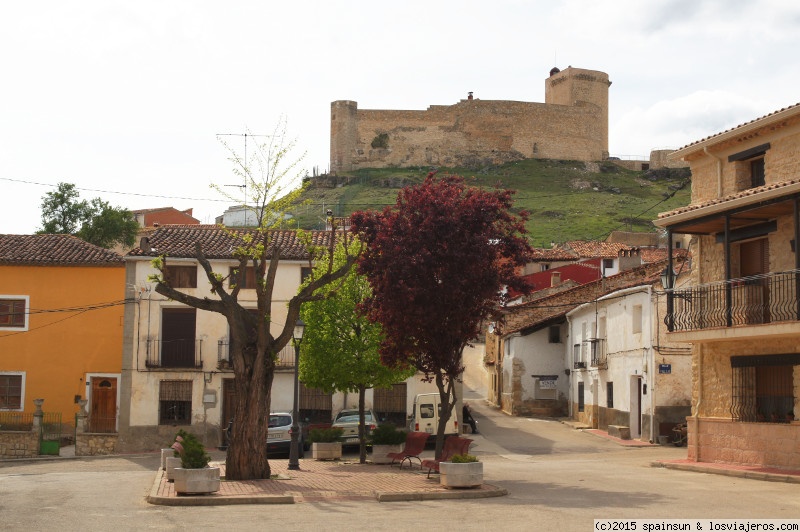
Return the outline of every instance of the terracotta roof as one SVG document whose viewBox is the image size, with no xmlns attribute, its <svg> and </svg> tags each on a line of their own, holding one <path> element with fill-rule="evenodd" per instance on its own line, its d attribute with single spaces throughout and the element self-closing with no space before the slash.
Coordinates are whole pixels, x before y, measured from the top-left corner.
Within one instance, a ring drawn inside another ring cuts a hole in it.
<svg viewBox="0 0 800 532">
<path fill-rule="evenodd" d="M 566 248 L 570 249 L 576 253 L 582 258 L 615 258 L 619 256 L 619 251 L 632 249 L 632 247 L 624 243 L 593 241 L 569 241 L 562 245 Z"/>
<path fill-rule="evenodd" d="M 800 184 L 800 178 L 784 181 L 779 183 L 769 184 L 758 187 L 748 189 L 720 198 L 716 198 L 699 203 L 693 204 L 670 211 L 664 212 L 658 214 L 658 220 L 704 208 L 742 198 L 769 191 L 777 190 L 794 185 Z"/>
<path fill-rule="evenodd" d="M 666 248 L 640 248 L 639 251 L 642 263 L 651 263 L 665 260 L 667 257 L 667 252 Z M 687 249 L 681 248 L 673 248 L 673 258 L 688 257 L 689 254 Z"/>
<path fill-rule="evenodd" d="M 0 236 L 0 264 L 5 265 L 78 265 L 123 266 L 123 260 L 121 256 L 114 252 L 86 242 L 72 235 L 59 234 L 11 235 L 5 234 Z"/>
<path fill-rule="evenodd" d="M 543 248 L 533 248 L 533 252 L 531 262 L 550 261 L 575 261 L 580 257 L 573 251 L 557 247 L 551 249 Z"/>
<path fill-rule="evenodd" d="M 666 264 L 666 260 L 648 264 L 602 279 L 585 284 L 566 290 L 529 302 L 507 308 L 501 331 L 503 336 L 523 331 L 562 317 L 581 304 L 593 301 L 597 298 L 622 289 L 651 284 L 660 280 L 660 275 Z"/>
<path fill-rule="evenodd" d="M 200 244 L 206 257 L 210 259 L 232 259 L 232 248 L 243 245 L 245 235 L 259 236 L 259 232 L 252 228 L 242 228 L 224 229 L 217 225 L 168 225 L 158 228 L 140 242 L 140 246 L 130 251 L 127 256 L 134 256 L 154 257 L 163 255 L 176 258 L 195 258 L 195 243 Z M 299 234 L 293 230 L 275 230 L 270 232 L 274 244 L 281 248 L 281 258 L 302 260 L 310 258 L 306 246 L 297 236 Z M 330 233 L 323 231 L 310 231 L 313 246 L 327 245 Z"/>
<path fill-rule="evenodd" d="M 796 103 L 763 116 L 738 125 L 729 129 L 709 136 L 686 145 L 675 151 L 680 152 L 696 145 L 703 144 L 718 137 L 720 137 L 732 132 L 740 128 L 751 125 L 764 120 L 778 114 L 800 109 L 800 103 Z"/>
</svg>

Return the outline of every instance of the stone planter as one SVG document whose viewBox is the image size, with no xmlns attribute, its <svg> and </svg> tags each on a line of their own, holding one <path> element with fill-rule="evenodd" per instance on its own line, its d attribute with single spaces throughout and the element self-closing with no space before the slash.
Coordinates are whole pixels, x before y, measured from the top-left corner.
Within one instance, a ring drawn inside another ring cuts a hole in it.
<svg viewBox="0 0 800 532">
<path fill-rule="evenodd" d="M 181 458 L 172 456 L 168 456 L 165 460 L 165 469 L 168 481 L 173 481 L 175 477 L 175 469 L 181 467 Z"/>
<path fill-rule="evenodd" d="M 220 469 L 217 467 L 208 467 L 200 469 L 186 469 L 179 467 L 174 469 L 174 485 L 175 491 L 179 494 L 191 494 L 212 493 L 220 490 Z"/>
<path fill-rule="evenodd" d="M 314 442 L 312 445 L 312 458 L 316 460 L 337 460 L 342 458 L 342 446 L 341 442 Z"/>
<path fill-rule="evenodd" d="M 169 457 L 174 457 L 174 450 L 171 448 L 162 448 L 161 451 L 161 469 L 166 469 L 166 458 Z"/>
<path fill-rule="evenodd" d="M 483 462 L 462 463 L 442 462 L 439 464 L 440 472 L 440 484 L 448 488 L 466 488 L 479 487 L 483 482 Z"/>
<path fill-rule="evenodd" d="M 388 453 L 397 452 L 401 452 L 403 448 L 403 444 L 391 445 L 380 444 L 380 445 L 372 445 L 372 462 L 375 464 L 390 464 L 393 460 L 387 456 Z"/>
</svg>

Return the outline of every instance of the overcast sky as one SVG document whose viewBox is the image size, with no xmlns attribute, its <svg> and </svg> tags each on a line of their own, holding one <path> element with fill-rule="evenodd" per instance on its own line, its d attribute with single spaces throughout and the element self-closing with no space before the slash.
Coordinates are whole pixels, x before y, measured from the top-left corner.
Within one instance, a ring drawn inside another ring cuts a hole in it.
<svg viewBox="0 0 800 532">
<path fill-rule="evenodd" d="M 617 156 L 648 155 L 651 148 L 680 146 L 800 101 L 800 2 L 793 0 L 608 0 L 314 1 L 46 1 L 1 3 L 0 12 L 0 233 L 32 233 L 40 227 L 40 198 L 59 182 L 75 183 L 86 200 L 99 196 L 115 205 L 133 209 L 169 206 L 192 209 L 201 222 L 210 222 L 228 206 L 208 185 L 237 183 L 217 134 L 270 134 L 281 116 L 287 119 L 289 132 L 305 155 L 304 167 L 328 170 L 331 101 L 354 100 L 364 109 L 419 109 L 456 103 L 471 91 L 484 100 L 544 101 L 544 82 L 552 66 L 602 70 L 610 75 L 610 153 Z M 230 136 L 228 141 L 242 152 L 245 138 Z"/>
</svg>

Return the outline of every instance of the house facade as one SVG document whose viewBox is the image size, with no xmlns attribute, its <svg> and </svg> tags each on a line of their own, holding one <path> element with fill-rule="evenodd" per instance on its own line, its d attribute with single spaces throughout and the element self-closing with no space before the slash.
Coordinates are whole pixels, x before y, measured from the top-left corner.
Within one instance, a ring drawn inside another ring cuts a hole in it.
<svg viewBox="0 0 800 532">
<path fill-rule="evenodd" d="M 75 414 L 79 411 L 78 400 L 87 400 L 90 432 L 112 433 L 117 431 L 117 412 L 120 401 L 121 355 L 125 288 L 123 259 L 119 255 L 69 235 L 0 235 L 0 353 L 0 413 L 29 414 L 35 412 L 34 399 L 44 399 L 43 411 L 60 414 L 62 425 L 74 425 Z"/>
<path fill-rule="evenodd" d="M 691 205 L 659 215 L 655 223 L 670 234 L 692 234 L 691 244 L 696 260 L 689 283 L 673 283 L 669 294 L 666 321 L 671 341 L 691 342 L 693 371 L 692 412 L 688 419 L 690 459 L 703 462 L 718 462 L 800 469 L 800 314 L 800 258 L 797 251 L 800 230 L 800 105 L 794 105 L 683 147 L 673 154 L 689 163 L 693 176 Z"/>
<path fill-rule="evenodd" d="M 668 342 L 663 318 L 666 306 L 660 280 L 651 279 L 638 286 L 616 291 L 579 306 L 566 314 L 569 326 L 570 404 L 571 417 L 592 427 L 608 431 L 610 426 L 625 427 L 631 438 L 657 443 L 659 436 L 669 436 L 673 427 L 684 420 L 690 412 L 691 384 L 691 351 L 689 347 Z"/>
</svg>

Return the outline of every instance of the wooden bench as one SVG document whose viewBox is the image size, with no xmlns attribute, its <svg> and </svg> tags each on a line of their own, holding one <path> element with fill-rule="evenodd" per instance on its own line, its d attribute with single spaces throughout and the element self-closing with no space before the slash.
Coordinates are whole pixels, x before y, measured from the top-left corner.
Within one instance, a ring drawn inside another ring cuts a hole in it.
<svg viewBox="0 0 800 532">
<path fill-rule="evenodd" d="M 456 436 L 450 436 L 445 440 L 440 459 L 426 459 L 421 462 L 421 468 L 427 467 L 428 471 L 427 478 L 429 478 L 432 471 L 439 473 L 439 463 L 445 461 L 449 461 L 453 456 L 468 453 L 469 447 L 473 440 Z"/>
</svg>

